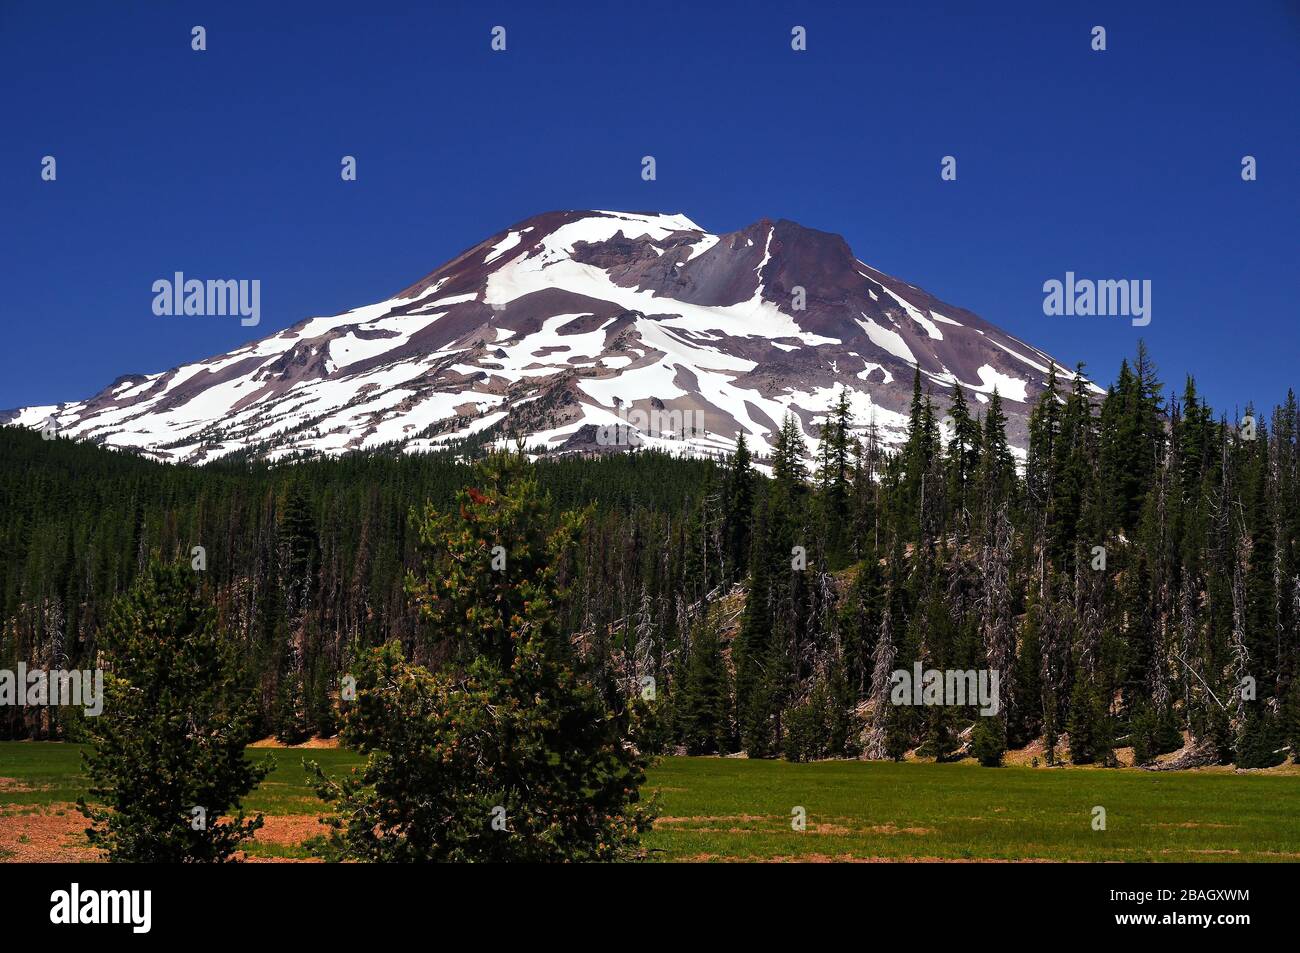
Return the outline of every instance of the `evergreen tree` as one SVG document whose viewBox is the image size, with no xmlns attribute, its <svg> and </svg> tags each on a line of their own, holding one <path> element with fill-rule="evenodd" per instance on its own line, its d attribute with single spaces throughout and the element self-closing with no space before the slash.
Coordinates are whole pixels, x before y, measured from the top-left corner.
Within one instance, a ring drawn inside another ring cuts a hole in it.
<svg viewBox="0 0 1300 953">
<path fill-rule="evenodd" d="M 737 436 L 736 448 L 728 462 L 723 520 L 727 541 L 727 561 L 735 578 L 743 578 L 747 570 L 751 539 L 750 532 L 755 502 L 755 485 L 757 477 L 752 467 L 752 458 L 742 429 Z"/>
<path fill-rule="evenodd" d="M 310 735 L 312 727 L 308 709 L 307 691 L 301 667 L 293 666 L 288 669 L 281 678 L 277 691 L 274 719 L 274 733 L 277 741 L 287 745 L 296 745 L 306 740 Z"/>
<path fill-rule="evenodd" d="M 244 749 L 254 738 L 255 705 L 241 674 L 237 646 L 218 629 L 214 609 L 204 600 L 189 568 L 151 563 L 129 594 L 115 602 L 101 637 L 106 672 L 103 714 L 86 720 L 92 748 L 83 755 L 92 801 L 79 801 L 80 810 L 91 822 L 88 841 L 114 862 L 222 862 L 232 860 L 239 845 L 263 825 L 261 815 L 247 821 L 239 803 L 271 771 L 271 762 L 255 764 L 246 758 Z"/>
<path fill-rule="evenodd" d="M 823 503 L 829 529 L 838 536 L 848 520 L 854 455 L 852 431 L 853 423 L 851 407 L 847 389 L 842 387 L 822 429 L 821 440 L 821 461 L 819 473 L 824 495 Z M 838 547 L 831 545 L 832 551 Z"/>
<path fill-rule="evenodd" d="M 1002 765 L 1007 745 L 1004 720 L 996 716 L 978 718 L 972 733 L 972 752 L 983 767 L 998 767 Z"/>
<path fill-rule="evenodd" d="M 613 860 L 633 855 L 652 814 L 638 799 L 647 759 L 629 741 L 637 736 L 639 711 L 635 693 L 621 713 L 608 711 L 558 620 L 568 593 L 561 581 L 566 555 L 574 551 L 583 522 L 582 514 L 570 512 L 553 521 L 534 472 L 520 455 L 491 456 L 478 467 L 476 484 L 459 493 L 458 511 L 443 515 L 430 506 L 417 524 L 426 553 L 423 573 L 410 579 L 408 587 L 421 613 L 439 626 L 453 653 L 453 665 L 435 673 L 407 662 L 395 643 L 370 653 L 357 672 L 357 700 L 345 710 L 341 740 L 369 757 L 362 772 L 335 782 L 316 769 L 319 795 L 336 806 L 329 849 L 334 856 L 380 861 L 411 860 Z"/>
<path fill-rule="evenodd" d="M 693 633 L 680 704 L 682 723 L 682 737 L 688 754 L 716 754 L 730 752 L 732 736 L 729 679 L 715 623 L 708 618 L 707 610 Z"/>
<path fill-rule="evenodd" d="M 1126 361 L 1121 364 L 1119 376 L 1102 404 L 1100 420 L 1101 433 L 1100 470 L 1107 483 L 1107 498 L 1110 502 L 1110 526 L 1131 531 L 1137 524 L 1143 498 L 1153 483 L 1153 478 L 1163 446 L 1161 385 L 1156 377 L 1156 369 L 1143 342 L 1139 342 L 1137 356 L 1132 367 Z"/>
<path fill-rule="evenodd" d="M 773 459 L 773 477 L 778 485 L 789 490 L 802 485 L 806 478 L 807 472 L 804 461 L 807 453 L 806 444 L 801 434 L 799 425 L 793 414 L 786 413 L 779 431 Z"/>
<path fill-rule="evenodd" d="M 1006 435 L 1006 419 L 998 392 L 995 387 L 990 397 L 982 428 L 982 445 L 977 483 L 981 494 L 985 532 L 991 532 L 994 516 L 1002 505 L 1011 501 L 1015 492 L 1016 474 L 1014 461 Z"/>
<path fill-rule="evenodd" d="M 978 423 L 971 415 L 962 387 L 958 384 L 954 388 L 954 395 L 949 414 L 952 420 L 951 435 L 946 451 L 948 478 L 948 495 L 953 511 L 961 516 L 961 527 L 966 528 L 970 521 L 969 511 L 972 503 L 973 488 L 979 464 L 981 438 L 981 429 Z"/>
<path fill-rule="evenodd" d="M 776 685 L 777 677 L 772 667 L 779 650 L 773 635 L 775 592 L 773 557 L 773 532 L 770 497 L 768 503 L 760 507 L 754 533 L 750 584 L 740 628 L 733 647 L 736 708 L 741 747 L 752 757 L 769 757 L 775 750 Z"/>
</svg>

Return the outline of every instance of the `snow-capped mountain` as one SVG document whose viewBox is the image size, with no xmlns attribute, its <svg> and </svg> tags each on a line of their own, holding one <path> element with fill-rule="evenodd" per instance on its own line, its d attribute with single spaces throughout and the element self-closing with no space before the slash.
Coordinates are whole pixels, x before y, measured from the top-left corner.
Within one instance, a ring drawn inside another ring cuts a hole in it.
<svg viewBox="0 0 1300 953">
<path fill-rule="evenodd" d="M 1052 358 L 981 319 L 858 261 L 843 238 L 786 221 L 763 220 L 733 233 L 712 235 L 681 215 L 569 211 L 540 214 L 482 241 L 391 298 L 332 317 L 314 317 L 233 351 L 156 374 L 123 376 L 88 400 L 0 413 L 0 420 L 40 429 L 52 417 L 59 434 L 142 451 L 159 459 L 198 463 L 242 450 L 273 460 L 296 454 L 333 454 L 394 444 L 414 452 L 487 431 L 493 440 L 525 435 L 530 448 L 561 451 L 598 450 L 627 440 L 695 455 L 730 449 L 742 428 L 757 453 L 768 451 L 786 411 L 796 414 L 815 451 L 817 426 L 842 386 L 848 388 L 858 425 L 874 424 L 886 445 L 901 441 L 916 366 L 942 408 L 959 381 L 976 411 L 996 387 L 1003 400 L 1011 442 L 1022 447 L 1030 406 L 1043 389 Z"/>
</svg>

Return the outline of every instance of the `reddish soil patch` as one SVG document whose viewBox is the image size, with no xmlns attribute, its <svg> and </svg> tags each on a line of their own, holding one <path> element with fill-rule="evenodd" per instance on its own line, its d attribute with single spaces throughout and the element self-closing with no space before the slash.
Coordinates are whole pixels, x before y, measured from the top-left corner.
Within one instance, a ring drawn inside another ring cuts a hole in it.
<svg viewBox="0 0 1300 953">
<path fill-rule="evenodd" d="M 318 815 L 294 815 L 264 816 L 264 825 L 256 832 L 255 841 L 283 845 L 296 845 L 312 837 L 328 833 L 328 828 L 318 822 Z"/>
<path fill-rule="evenodd" d="M 820 823 L 815 823 L 809 826 L 808 830 L 813 833 L 823 835 L 828 835 L 845 836 L 853 832 L 849 828 L 838 824 Z"/>
<path fill-rule="evenodd" d="M 287 815 L 265 816 L 263 826 L 255 833 L 254 842 L 287 846 L 295 846 L 315 836 L 325 834 L 328 829 L 318 821 L 318 815 Z M 241 854 L 242 859 L 250 863 L 314 863 L 321 862 L 319 858 L 304 858 L 249 856 Z"/>
<path fill-rule="evenodd" d="M 89 862 L 100 860 L 98 851 L 88 845 L 85 838 L 86 820 L 72 804 L 56 804 L 27 813 L 0 815 L 0 861 L 14 863 Z"/>
<path fill-rule="evenodd" d="M 258 748 L 303 749 L 310 749 L 339 748 L 339 741 L 338 737 L 328 738 L 315 737 L 296 745 L 285 745 L 271 736 L 252 743 L 249 747 Z"/>
<path fill-rule="evenodd" d="M 0 862 L 13 863 L 91 862 L 101 861 L 99 852 L 87 844 L 84 833 L 88 823 L 72 804 L 55 804 L 47 807 L 0 815 Z M 258 842 L 292 846 L 326 831 L 315 815 L 264 816 L 264 824 L 254 839 Z M 247 857 L 248 862 L 303 862 L 294 858 Z"/>
</svg>

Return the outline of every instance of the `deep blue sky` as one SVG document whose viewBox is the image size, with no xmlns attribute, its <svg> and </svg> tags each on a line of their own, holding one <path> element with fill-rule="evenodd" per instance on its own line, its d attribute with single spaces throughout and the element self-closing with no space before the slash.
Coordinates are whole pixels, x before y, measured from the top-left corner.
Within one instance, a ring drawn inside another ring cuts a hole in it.
<svg viewBox="0 0 1300 953">
<path fill-rule="evenodd" d="M 225 350 L 314 314 L 329 314 L 386 297 L 487 235 L 543 209 L 594 208 L 681 211 L 714 232 L 778 216 L 844 235 L 861 259 L 973 311 L 1068 362 L 1081 359 L 1105 382 L 1144 334 L 1167 382 L 1192 372 L 1220 411 L 1253 400 L 1270 405 L 1300 382 L 1296 228 L 1300 218 L 1300 13 L 1295 2 L 1171 3 L 875 3 L 524 3 L 4 2 L 0 2 L 0 408 L 86 397 L 123 372 L 151 372 Z M 193 277 L 261 278 L 263 322 L 253 330 L 230 318 L 155 318 L 150 284 L 179 270 Z M 1081 276 L 1152 279 L 1153 323 L 1140 331 L 1123 318 L 1044 317 L 1041 284 L 1071 269 Z M 790 51 L 792 25 L 808 27 L 809 52 Z M 339 180 L 342 155 L 358 157 L 359 181 Z M 508 52 L 489 51 L 490 28 L 507 26 Z M 940 181 L 940 156 L 958 157 L 958 181 Z M 1259 181 L 1240 180 L 1242 155 L 1258 157 Z M 190 51 L 192 25 L 208 28 L 208 52 Z M 58 182 L 40 181 L 43 155 L 58 157 Z M 1093 24 L 1108 28 L 1108 51 L 1089 49 Z M 642 155 L 658 158 L 658 181 L 640 180 Z"/>
</svg>

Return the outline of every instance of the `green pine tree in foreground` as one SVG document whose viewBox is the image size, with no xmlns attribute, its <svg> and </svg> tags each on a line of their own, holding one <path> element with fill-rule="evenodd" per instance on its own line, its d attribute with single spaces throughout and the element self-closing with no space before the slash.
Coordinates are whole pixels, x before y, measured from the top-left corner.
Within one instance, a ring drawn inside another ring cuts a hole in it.
<svg viewBox="0 0 1300 953">
<path fill-rule="evenodd" d="M 84 757 L 93 805 L 79 800 L 79 808 L 92 823 L 87 838 L 112 862 L 220 862 L 232 860 L 237 847 L 263 825 L 261 815 L 246 821 L 239 802 L 270 772 L 270 763 L 256 764 L 246 759 L 244 747 L 255 739 L 255 704 L 241 674 L 236 643 L 219 630 L 214 609 L 199 594 L 192 570 L 151 563 L 132 590 L 114 604 L 102 633 L 102 660 L 106 666 L 103 715 L 86 719 L 92 748 Z"/>
<path fill-rule="evenodd" d="M 457 511 L 445 515 L 429 507 L 417 522 L 426 556 L 422 572 L 408 578 L 408 588 L 420 612 L 450 644 L 451 662 L 434 673 L 408 662 L 395 642 L 370 652 L 358 666 L 356 702 L 345 709 L 341 737 L 344 744 L 369 756 L 365 766 L 337 783 L 315 768 L 320 796 L 336 806 L 326 856 L 377 861 L 609 861 L 635 855 L 640 833 L 649 828 L 653 814 L 638 798 L 648 760 L 628 741 L 638 733 L 640 701 L 630 700 L 622 712 L 608 710 L 559 619 L 567 593 L 560 581 L 565 558 L 576 544 L 583 517 L 572 512 L 553 522 L 548 498 L 539 491 L 534 470 L 520 455 L 495 455 L 477 466 L 474 486 L 459 493 Z"/>
</svg>

